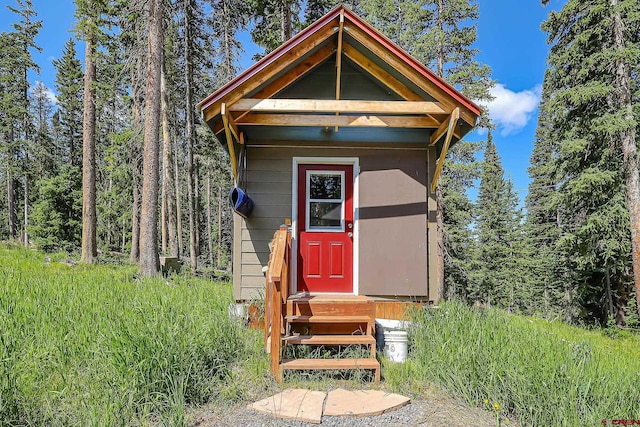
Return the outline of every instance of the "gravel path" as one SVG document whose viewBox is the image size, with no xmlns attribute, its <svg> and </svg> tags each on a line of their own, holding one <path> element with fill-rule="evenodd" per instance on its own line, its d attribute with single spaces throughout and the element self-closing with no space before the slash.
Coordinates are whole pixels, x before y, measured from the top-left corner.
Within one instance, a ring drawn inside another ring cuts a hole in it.
<svg viewBox="0 0 640 427">
<path fill-rule="evenodd" d="M 426 400 L 413 400 L 410 404 L 395 411 L 372 417 L 337 417 L 323 416 L 321 426 L 342 427 L 384 427 L 411 426 L 484 427 L 492 427 L 496 425 L 495 414 L 476 408 L 471 408 L 453 399 L 447 398 L 438 398 Z M 257 427 L 261 426 L 292 427 L 312 426 L 316 425 L 290 420 L 280 419 L 251 410 L 246 409 L 246 403 L 232 408 L 220 409 L 213 406 L 200 408 L 191 414 L 189 426 L 194 427 Z"/>
</svg>

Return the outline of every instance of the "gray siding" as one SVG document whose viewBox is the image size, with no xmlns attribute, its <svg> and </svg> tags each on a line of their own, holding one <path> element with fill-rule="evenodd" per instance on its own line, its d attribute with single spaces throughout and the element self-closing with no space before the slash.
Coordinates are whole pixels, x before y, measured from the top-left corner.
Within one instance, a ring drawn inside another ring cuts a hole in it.
<svg viewBox="0 0 640 427">
<path fill-rule="evenodd" d="M 427 251 L 427 148 L 418 149 L 366 148 L 325 148 L 297 146 L 278 147 L 275 142 L 270 147 L 249 146 L 247 161 L 247 191 L 256 205 L 251 217 L 245 220 L 236 216 L 237 224 L 234 230 L 234 269 L 235 299 L 247 300 L 263 296 L 265 280 L 261 270 L 268 263 L 269 251 L 268 245 L 274 233 L 285 219 L 292 216 L 292 176 L 293 157 L 358 157 L 360 162 L 359 261 L 360 281 L 360 294 L 384 296 L 407 296 L 424 297 L 428 294 Z"/>
</svg>

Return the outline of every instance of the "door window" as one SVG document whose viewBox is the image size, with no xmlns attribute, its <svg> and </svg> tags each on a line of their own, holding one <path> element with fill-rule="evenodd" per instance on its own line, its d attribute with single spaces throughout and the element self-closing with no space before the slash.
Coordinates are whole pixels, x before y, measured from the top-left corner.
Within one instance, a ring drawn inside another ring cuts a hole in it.
<svg viewBox="0 0 640 427">
<path fill-rule="evenodd" d="M 344 171 L 307 171 L 306 200 L 307 205 L 306 214 L 306 231 L 317 231 L 340 232 L 344 231 L 344 207 L 345 193 L 344 184 L 345 176 Z"/>
</svg>

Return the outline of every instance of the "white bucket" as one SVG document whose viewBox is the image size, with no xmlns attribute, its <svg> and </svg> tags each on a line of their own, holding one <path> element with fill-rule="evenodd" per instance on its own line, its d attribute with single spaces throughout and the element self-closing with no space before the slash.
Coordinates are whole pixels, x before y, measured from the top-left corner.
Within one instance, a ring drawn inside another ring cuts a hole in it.
<svg viewBox="0 0 640 427">
<path fill-rule="evenodd" d="M 407 346 L 408 336 L 406 331 L 398 330 L 386 330 L 384 333 L 384 354 L 391 362 L 400 363 L 405 363 L 407 356 Z"/>
</svg>

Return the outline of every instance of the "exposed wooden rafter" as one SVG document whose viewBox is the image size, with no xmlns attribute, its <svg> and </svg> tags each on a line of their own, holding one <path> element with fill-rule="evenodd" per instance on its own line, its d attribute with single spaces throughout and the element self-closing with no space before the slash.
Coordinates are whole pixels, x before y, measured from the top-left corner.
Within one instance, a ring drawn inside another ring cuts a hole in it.
<svg viewBox="0 0 640 427">
<path fill-rule="evenodd" d="M 450 120 L 443 120 L 439 127 L 438 128 L 431 136 L 430 141 L 430 145 L 435 145 L 447 132 L 449 128 L 450 124 Z"/>
<path fill-rule="evenodd" d="M 298 64 L 277 78 L 270 84 L 253 95 L 254 98 L 270 98 L 277 94 L 299 79 L 313 70 L 327 59 L 334 54 L 336 48 L 334 43 L 329 43 L 321 47 Z"/>
<path fill-rule="evenodd" d="M 318 100 L 296 99 L 265 99 L 245 98 L 229 106 L 229 111 L 238 112 L 251 111 L 249 112 L 280 113 L 356 113 L 379 114 L 442 114 L 447 112 L 437 102 L 421 101 L 367 101 L 345 100 Z"/>
<path fill-rule="evenodd" d="M 220 112 L 221 114 L 225 132 L 227 144 L 231 161 L 233 177 L 234 177 L 234 182 L 237 182 L 238 174 L 237 163 L 234 146 L 233 137 L 234 137 L 231 124 L 232 121 L 228 111 L 225 103 L 221 103 Z"/>
<path fill-rule="evenodd" d="M 335 33 L 336 29 L 329 25 L 319 29 L 314 33 L 314 37 L 305 40 L 305 42 L 292 47 L 281 55 L 277 61 L 267 63 L 264 67 L 260 69 L 260 73 L 245 81 L 242 87 L 242 91 L 231 91 L 220 100 L 229 106 L 241 99 L 247 94 L 261 86 L 307 53 L 311 51 L 316 47 L 324 43 L 326 39 Z M 204 109 L 204 120 L 208 121 L 214 118 L 221 112 L 216 102 Z"/>
<path fill-rule="evenodd" d="M 335 45 L 331 44 L 327 44 L 319 49 L 286 73 L 275 79 L 273 83 L 262 89 L 253 96 L 256 98 L 270 98 L 283 90 L 303 76 L 313 70 L 331 56 L 335 51 Z M 214 134 L 217 134 L 223 130 L 223 124 L 219 121 L 214 130 Z M 248 112 L 244 112 L 237 117 L 238 119 Z"/>
<path fill-rule="evenodd" d="M 334 126 L 343 127 L 384 127 L 407 128 L 436 128 L 440 123 L 434 119 L 426 116 L 387 116 L 365 115 L 339 115 L 341 116 L 327 115 L 297 114 L 249 114 L 238 120 L 238 125 L 243 126 L 257 125 L 268 126 L 313 126 L 330 127 Z"/>
<path fill-rule="evenodd" d="M 359 51 L 347 43 L 345 43 L 343 49 L 343 53 L 356 64 L 380 82 L 395 92 L 407 101 L 423 101 L 424 99 L 410 89 L 374 62 Z"/>
<path fill-rule="evenodd" d="M 402 59 L 390 52 L 378 42 L 371 39 L 369 35 L 361 28 L 356 25 L 349 25 L 344 27 L 351 37 L 368 48 L 371 52 L 377 56 L 411 80 L 421 89 L 435 97 L 442 106 L 448 112 L 453 110 L 457 105 L 450 96 L 436 83 L 425 78 L 410 65 Z M 464 107 L 460 113 L 462 118 L 471 126 L 475 126 L 476 115 Z"/>
<path fill-rule="evenodd" d="M 344 11 L 342 10 L 340 11 L 339 24 L 338 37 L 336 57 L 336 100 L 341 100 L 341 82 L 342 60 L 343 37 L 344 21 Z M 336 133 L 338 130 L 338 125 L 335 128 Z M 337 112 L 336 111 L 336 117 L 341 113 Z"/>
<path fill-rule="evenodd" d="M 438 180 L 443 168 L 445 158 L 449 148 L 452 138 L 454 134 L 454 130 L 457 122 L 460 116 L 460 110 L 457 106 L 453 111 L 449 117 L 445 139 L 438 161 L 431 186 L 431 191 L 435 192 Z M 431 143 L 434 143 L 434 139 L 432 137 Z M 437 143 L 438 138 L 435 140 Z"/>
</svg>

